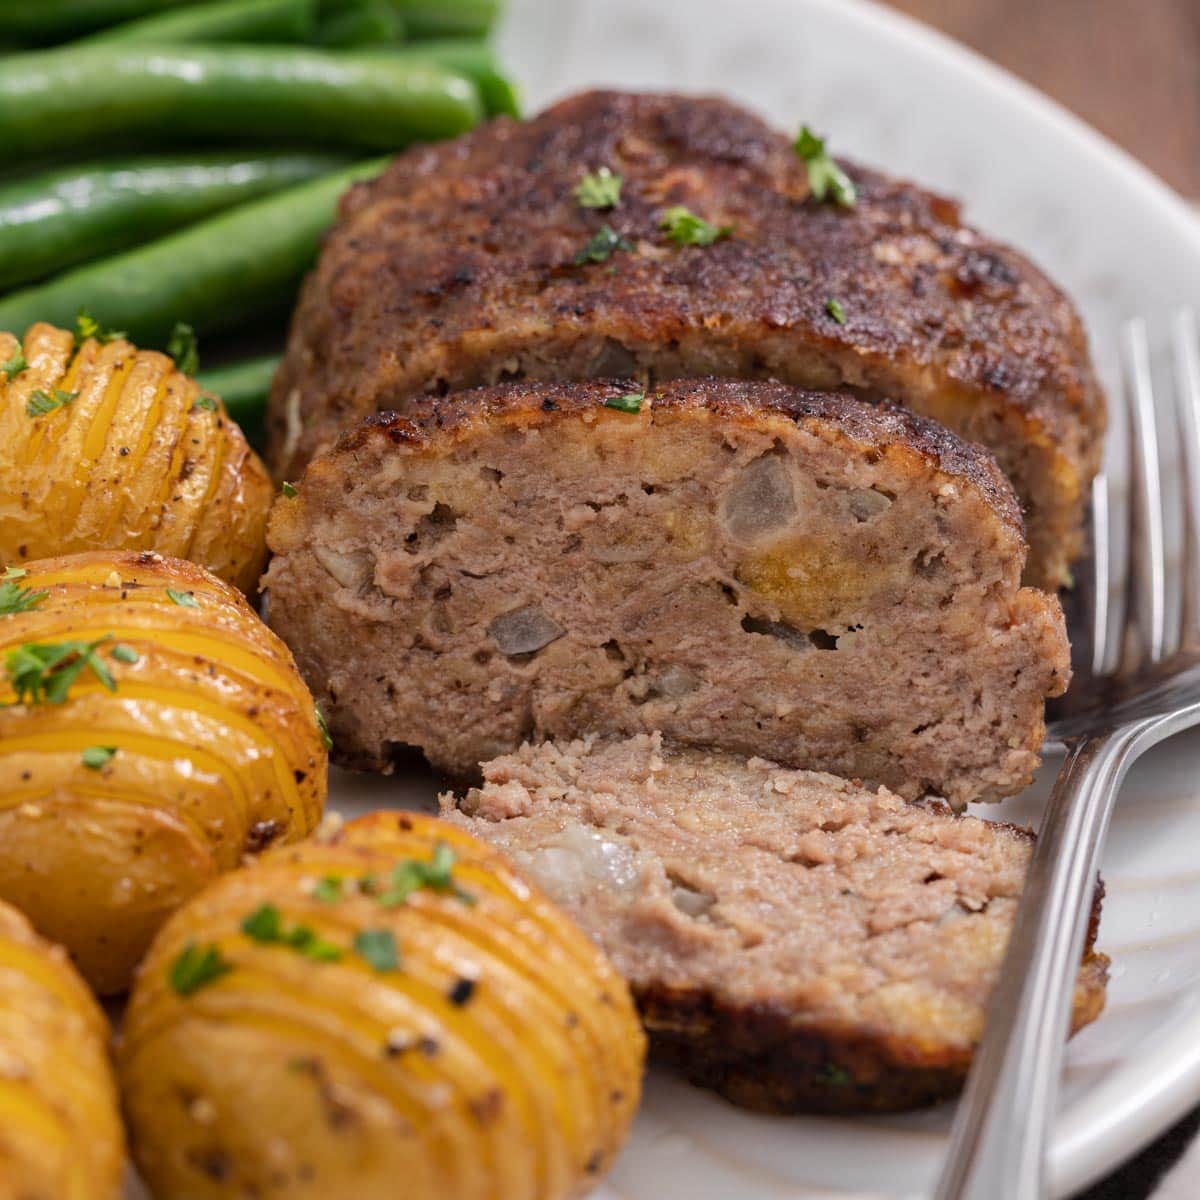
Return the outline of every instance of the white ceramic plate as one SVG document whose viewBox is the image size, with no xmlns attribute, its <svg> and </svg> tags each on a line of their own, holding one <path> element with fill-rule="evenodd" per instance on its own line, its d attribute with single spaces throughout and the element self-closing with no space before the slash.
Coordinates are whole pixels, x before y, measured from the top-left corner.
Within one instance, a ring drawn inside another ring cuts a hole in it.
<svg viewBox="0 0 1200 1200">
<path fill-rule="evenodd" d="M 1161 335 L 1167 314 L 1181 304 L 1200 305 L 1200 224 L 1178 199 L 1129 158 L 1038 94 L 944 38 L 862 0 L 513 0 L 503 45 L 525 86 L 531 110 L 563 94 L 594 84 L 728 93 L 790 128 L 803 119 L 831 136 L 833 148 L 965 199 L 969 220 L 1027 250 L 1073 294 L 1086 315 L 1102 372 L 1113 385 L 1114 337 L 1122 319 L 1141 312 Z M 1108 890 L 1100 941 L 1114 961 L 1108 1011 L 1070 1045 L 1067 1081 L 1053 1146 L 1054 1194 L 1069 1195 L 1115 1166 L 1200 1098 L 1200 740 L 1199 736 L 1170 742 L 1132 774 L 1103 861 Z M 812 1200 L 816 1197 L 928 1195 L 944 1148 L 951 1107 L 890 1119 L 767 1118 L 750 1115 L 673 1079 L 653 1074 L 631 1144 L 595 1200 Z M 436 787 L 431 778 L 361 780 L 335 772 L 332 800 L 343 812 L 430 801 Z M 986 814 L 1035 823 L 1048 780 L 1028 794 Z"/>
</svg>

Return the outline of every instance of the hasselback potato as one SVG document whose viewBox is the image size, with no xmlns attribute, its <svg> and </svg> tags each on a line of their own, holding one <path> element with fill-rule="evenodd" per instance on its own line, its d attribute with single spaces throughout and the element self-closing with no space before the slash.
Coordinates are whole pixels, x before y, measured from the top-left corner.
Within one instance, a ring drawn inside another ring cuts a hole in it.
<svg viewBox="0 0 1200 1200">
<path fill-rule="evenodd" d="M 23 915 L 0 902 L 0 1196 L 20 1200 L 115 1200 L 119 1196 L 124 1157 L 124 1139 L 114 1078 L 108 1056 L 109 1027 L 106 1018 L 62 951 L 36 936 Z"/>
<path fill-rule="evenodd" d="M 194 564 L 150 554 L 96 553 L 38 561 L 7 572 L 0 599 L 0 897 L 25 911 L 42 933 L 66 945 L 90 982 L 102 992 L 121 991 L 160 922 L 201 885 L 276 840 L 291 841 L 307 834 L 321 817 L 326 787 L 326 752 L 320 718 L 285 646 L 265 627 L 238 592 Z"/>
<path fill-rule="evenodd" d="M 28 560 L 95 549 L 143 549 L 194 560 L 245 591 L 254 586 L 265 559 L 264 529 L 273 489 L 264 467 L 217 399 L 204 393 L 165 354 L 138 350 L 122 337 L 77 339 L 74 333 L 35 323 L 22 342 L 0 331 L 0 562 L 20 565 Z"/>
<path fill-rule="evenodd" d="M 223 878 L 179 911 L 162 929 L 138 974 L 117 1060 L 136 1158 L 155 1196 L 177 1200 L 212 1200 L 231 1195 L 298 1200 L 393 1200 L 398 1195 L 455 1200 L 561 1200 L 591 1191 L 623 1141 L 639 1097 L 644 1041 L 627 988 L 598 949 L 496 852 L 450 825 L 416 814 L 379 812 L 352 822 L 330 838 L 275 849 L 250 869 Z"/>
</svg>

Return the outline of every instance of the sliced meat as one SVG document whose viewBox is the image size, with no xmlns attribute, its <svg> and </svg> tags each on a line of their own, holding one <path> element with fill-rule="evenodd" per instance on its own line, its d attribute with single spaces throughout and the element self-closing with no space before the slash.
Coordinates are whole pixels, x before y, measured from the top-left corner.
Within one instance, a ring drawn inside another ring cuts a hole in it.
<svg viewBox="0 0 1200 1200">
<path fill-rule="evenodd" d="M 270 405 L 271 454 L 280 476 L 294 480 L 305 461 L 356 419 L 378 409 L 411 412 L 423 396 L 511 379 L 568 380 L 633 375 L 645 380 L 711 375 L 778 379 L 812 389 L 850 388 L 869 398 L 889 396 L 992 448 L 1029 514 L 1029 582 L 1058 587 L 1079 549 L 1084 500 L 1099 458 L 1105 411 L 1079 319 L 1065 296 L 1026 258 L 961 224 L 956 204 L 868 170 L 849 167 L 859 193 L 854 209 L 815 201 L 791 141 L 739 107 L 718 99 L 597 92 L 566 100 L 526 124 L 500 119 L 458 140 L 408 151 L 378 180 L 355 187 L 303 293 Z M 659 227 L 665 210 L 679 204 L 732 233 L 709 245 L 675 245 Z M 585 173 L 605 165 L 623 177 L 619 206 L 609 211 L 581 208 L 573 192 Z M 613 232 L 606 260 L 576 263 L 577 256 L 605 226 Z"/>
<path fill-rule="evenodd" d="M 958 804 L 1015 792 L 1031 780 L 1043 737 L 1043 698 L 1065 688 L 1069 650 L 1058 600 L 1019 585 L 1024 549 L 1014 495 L 989 455 L 911 413 L 772 384 L 713 380 L 667 383 L 641 397 L 637 384 L 514 385 L 435 400 L 424 416 L 373 418 L 312 464 L 294 498 L 280 498 L 271 518 L 270 614 L 328 715 L 343 764 L 385 770 L 399 745 L 418 746 L 436 766 L 460 775 L 529 738 L 661 729 L 682 740 L 884 783 L 909 798 L 933 791 Z"/>
<path fill-rule="evenodd" d="M 500 848 L 584 928 L 632 985 L 657 1056 L 739 1104 L 762 1110 L 843 1112 L 907 1108 L 952 1095 L 961 1085 L 981 1033 L 986 1003 L 998 974 L 1032 849 L 1033 835 L 1022 828 L 952 814 L 944 805 L 910 805 L 886 790 L 875 792 L 829 775 L 785 770 L 766 761 L 672 746 L 655 734 L 631 738 L 529 746 L 484 766 L 485 784 L 458 800 L 442 797 L 443 815 Z M 1095 1020 L 1104 1005 L 1107 959 L 1094 951 L 1099 893 L 1075 993 L 1074 1028 Z"/>
</svg>

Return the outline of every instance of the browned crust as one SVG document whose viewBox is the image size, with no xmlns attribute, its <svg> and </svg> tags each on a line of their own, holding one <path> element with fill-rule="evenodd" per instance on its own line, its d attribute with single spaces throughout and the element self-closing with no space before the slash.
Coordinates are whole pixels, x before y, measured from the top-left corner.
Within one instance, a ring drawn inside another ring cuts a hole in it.
<svg viewBox="0 0 1200 1200">
<path fill-rule="evenodd" d="M 765 415 L 779 415 L 813 431 L 832 426 L 867 455 L 902 446 L 945 475 L 958 477 L 977 489 L 993 512 L 1020 536 L 1023 517 L 1011 486 L 987 449 L 965 441 L 941 425 L 892 404 L 871 405 L 846 394 L 810 392 L 775 382 L 754 382 L 709 378 L 667 381 L 644 393 L 643 408 L 653 413 L 709 412 L 724 421 L 760 426 Z M 397 446 L 415 453 L 441 453 L 501 419 L 524 427 L 549 425 L 566 415 L 606 412 L 606 402 L 632 394 L 642 394 L 641 385 L 631 379 L 569 384 L 529 383 L 499 385 L 440 398 L 428 397 L 406 416 L 390 411 L 370 416 L 340 438 L 334 451 L 322 460 L 322 473 L 332 460 Z"/>
<path fill-rule="evenodd" d="M 785 1003 L 736 1004 L 708 990 L 677 988 L 657 984 L 633 989 L 650 1041 L 652 1058 L 684 1074 L 692 1083 L 715 1091 L 737 1105 L 762 1112 L 843 1114 L 899 1111 L 923 1106 L 953 1097 L 962 1089 L 975 1049 L 944 1046 L 935 1051 L 878 1033 L 802 1023 Z M 1105 887 L 1099 879 L 1094 893 L 1083 959 L 1077 980 L 1072 1018 L 1072 1033 L 1096 1020 L 1104 1008 L 1109 959 L 1094 949 Z M 1032 832 L 1019 826 L 1007 826 L 1015 835 L 1033 838 Z"/>
<path fill-rule="evenodd" d="M 585 339 L 626 348 L 650 377 L 715 372 L 895 397 L 992 446 L 1017 483 L 1024 502 L 1033 505 L 1031 578 L 1057 583 L 1077 545 L 1087 483 L 1098 463 L 1105 412 L 1080 321 L 1065 296 L 1026 258 L 962 225 L 957 205 L 917 187 L 850 165 L 860 196 L 853 210 L 813 202 L 805 172 L 787 137 L 723 99 L 594 92 L 567 99 L 528 123 L 499 120 L 456 141 L 410 150 L 376 181 L 356 186 L 342 202 L 341 219 L 302 294 L 283 367 L 275 380 L 269 420 L 273 465 L 290 476 L 339 430 L 374 409 L 406 410 L 414 397 L 493 382 L 515 369 L 528 378 L 577 378 L 611 374 L 576 349 Z M 662 210 L 683 203 L 711 221 L 734 224 L 734 235 L 707 247 L 672 247 L 657 228 Z M 580 209 L 572 192 L 582 173 L 604 163 L 624 175 L 621 207 L 612 213 Z M 602 264 L 572 265 L 573 256 L 605 221 L 635 246 Z M 845 324 L 836 323 L 825 307 L 832 296 L 845 309 Z M 292 402 L 299 442 L 288 444 L 288 413 Z"/>
</svg>

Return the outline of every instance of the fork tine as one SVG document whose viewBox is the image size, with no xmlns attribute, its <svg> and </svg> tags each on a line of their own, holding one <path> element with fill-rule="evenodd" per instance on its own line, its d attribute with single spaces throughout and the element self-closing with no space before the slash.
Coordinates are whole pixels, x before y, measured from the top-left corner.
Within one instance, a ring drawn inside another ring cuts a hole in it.
<svg viewBox="0 0 1200 1200">
<path fill-rule="evenodd" d="M 1183 547 L 1184 579 L 1181 643 L 1186 648 L 1200 643 L 1200 323 L 1194 310 L 1182 310 L 1175 315 L 1171 329 L 1175 378 L 1175 399 L 1180 427 L 1184 472 L 1185 518 Z"/>
<path fill-rule="evenodd" d="M 1159 454 L 1157 411 L 1155 407 L 1146 324 L 1140 317 L 1126 323 L 1122 348 L 1126 390 L 1130 400 L 1129 409 L 1133 448 L 1132 511 L 1135 532 L 1130 549 L 1138 640 L 1136 651 L 1142 660 L 1154 663 L 1162 660 L 1166 647 L 1166 577 L 1162 482 Z"/>
</svg>

